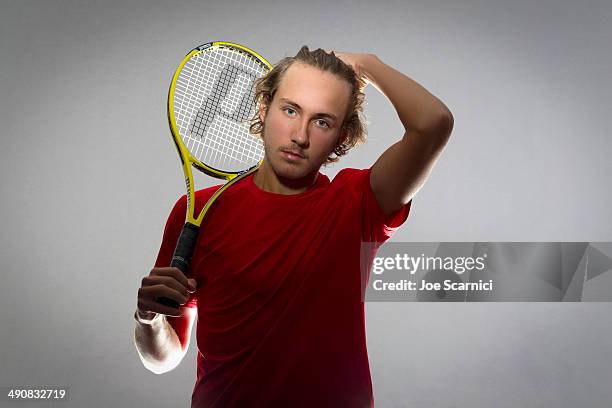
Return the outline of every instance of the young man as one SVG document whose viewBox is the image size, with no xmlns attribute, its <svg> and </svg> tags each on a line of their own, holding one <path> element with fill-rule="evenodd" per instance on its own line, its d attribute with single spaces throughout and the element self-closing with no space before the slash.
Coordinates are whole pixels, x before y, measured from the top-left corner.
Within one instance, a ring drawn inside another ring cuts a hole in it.
<svg viewBox="0 0 612 408">
<path fill-rule="evenodd" d="M 366 348 L 362 279 L 360 269 L 361 242 L 385 242 L 407 218 L 412 197 L 419 191 L 449 138 L 454 119 L 444 104 L 408 77 L 390 67 L 371 54 L 328 53 L 303 47 L 295 57 L 285 58 L 257 84 L 256 93 L 261 108 L 250 129 L 264 140 L 265 158 L 259 170 L 224 193 L 207 216 L 191 264 L 191 279 L 184 277 L 177 269 L 168 267 L 184 218 L 186 197 L 179 200 L 170 214 L 155 267 L 143 281 L 139 290 L 135 342 L 144 365 L 155 373 L 167 372 L 178 365 L 188 349 L 191 329 L 197 315 L 197 378 L 192 397 L 192 407 L 320 407 L 373 407 L 373 395 Z M 389 98 L 406 130 L 402 138 L 384 152 L 369 170 L 344 169 L 331 181 L 318 171 L 323 164 L 336 160 L 365 137 L 360 114 L 364 87 L 369 82 Z M 154 300 L 161 296 L 173 298 L 183 306 L 178 310 L 161 305 Z M 201 208 L 216 188 L 198 191 L 195 206 Z"/>
</svg>

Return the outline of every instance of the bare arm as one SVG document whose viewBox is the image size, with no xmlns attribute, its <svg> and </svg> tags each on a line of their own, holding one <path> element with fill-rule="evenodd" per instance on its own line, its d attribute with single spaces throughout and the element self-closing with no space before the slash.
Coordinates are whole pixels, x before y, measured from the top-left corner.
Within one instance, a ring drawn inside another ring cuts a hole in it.
<svg viewBox="0 0 612 408">
<path fill-rule="evenodd" d="M 352 65 L 356 72 L 386 96 L 394 107 L 405 129 L 403 137 L 384 152 L 373 165 L 370 178 L 371 187 L 383 211 L 388 215 L 394 212 L 410 201 L 424 184 L 448 140 L 452 131 L 454 121 L 451 113 L 444 104 L 412 79 L 384 63 L 373 54 L 361 54 L 335 53 L 340 58 Z"/>
<path fill-rule="evenodd" d="M 183 348 L 175 331 L 168 322 L 165 316 L 161 315 L 149 324 L 137 322 L 135 330 L 135 344 L 142 362 L 145 367 L 156 374 L 161 374 L 172 370 L 181 362 L 187 350 Z M 189 314 L 195 313 L 194 309 L 187 309 Z"/>
<path fill-rule="evenodd" d="M 154 268 L 148 276 L 144 278 L 138 293 L 138 308 L 135 314 L 136 325 L 134 335 L 134 342 L 144 367 L 157 374 L 161 374 L 172 370 L 180 363 L 187 351 L 189 345 L 191 331 L 197 312 L 195 308 L 180 307 L 180 310 L 165 306 L 156 302 L 156 298 L 162 296 L 173 299 L 182 304 L 186 302 L 190 293 L 195 289 L 190 288 L 189 283 L 182 273 L 175 268 Z"/>
</svg>

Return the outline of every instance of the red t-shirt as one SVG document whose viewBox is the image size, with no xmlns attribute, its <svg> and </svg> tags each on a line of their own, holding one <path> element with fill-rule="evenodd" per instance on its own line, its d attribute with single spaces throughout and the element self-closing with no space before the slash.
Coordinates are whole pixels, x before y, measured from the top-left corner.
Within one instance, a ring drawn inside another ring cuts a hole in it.
<svg viewBox="0 0 612 408">
<path fill-rule="evenodd" d="M 407 218 L 411 202 L 389 217 L 385 217 L 374 196 L 369 183 L 370 170 L 344 169 L 331 181 L 320 172 L 314 187 L 298 195 L 279 195 L 261 190 L 254 184 L 252 174 L 222 194 L 205 217 L 191 264 L 191 273 L 198 283 L 198 289 L 186 306 L 197 307 L 197 377 L 192 398 L 192 407 L 372 407 L 373 397 L 367 352 L 360 265 L 361 242 L 385 242 Z M 168 266 L 184 221 L 186 201 L 184 195 L 175 205 L 168 219 L 156 266 Z M 213 187 L 196 192 L 196 210 L 200 209 L 217 188 Z M 178 330 L 179 320 L 170 318 L 169 322 Z"/>
</svg>

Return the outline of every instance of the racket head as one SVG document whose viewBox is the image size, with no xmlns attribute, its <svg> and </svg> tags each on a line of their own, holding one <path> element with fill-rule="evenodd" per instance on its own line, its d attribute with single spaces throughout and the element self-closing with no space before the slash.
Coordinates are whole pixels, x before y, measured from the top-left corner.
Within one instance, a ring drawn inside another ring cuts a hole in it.
<svg viewBox="0 0 612 408">
<path fill-rule="evenodd" d="M 254 91 L 254 81 L 271 70 L 272 65 L 256 52 L 240 44 L 225 42 L 210 42 L 195 48 L 186 55 L 177 68 L 171 82 L 168 98 L 168 119 L 173 139 L 185 168 L 191 165 L 211 176 L 228 180 L 260 163 L 264 154 L 262 141 L 249 133 L 250 120 L 258 109 Z"/>
</svg>

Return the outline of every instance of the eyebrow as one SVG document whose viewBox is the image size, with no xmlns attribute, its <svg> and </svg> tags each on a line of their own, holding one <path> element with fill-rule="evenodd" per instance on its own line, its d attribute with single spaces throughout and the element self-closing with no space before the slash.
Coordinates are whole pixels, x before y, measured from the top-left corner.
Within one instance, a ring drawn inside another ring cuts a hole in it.
<svg viewBox="0 0 612 408">
<path fill-rule="evenodd" d="M 319 117 L 326 117 L 337 121 L 337 117 L 331 113 L 321 112 L 319 113 L 314 114 Z M 303 110 L 302 109 L 299 104 L 287 98 L 281 97 L 280 100 L 281 100 L 296 107 L 301 110 Z"/>
</svg>

